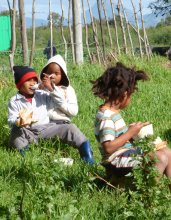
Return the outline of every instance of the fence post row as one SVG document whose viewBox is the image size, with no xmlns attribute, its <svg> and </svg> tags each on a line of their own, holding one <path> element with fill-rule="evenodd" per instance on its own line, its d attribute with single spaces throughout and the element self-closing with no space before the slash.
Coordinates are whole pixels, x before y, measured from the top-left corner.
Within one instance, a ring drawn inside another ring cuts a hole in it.
<svg viewBox="0 0 171 220">
<path fill-rule="evenodd" d="M 87 56 L 91 63 L 96 62 L 105 64 L 109 54 L 117 60 L 117 56 L 120 56 L 121 53 L 130 53 L 134 56 L 134 44 L 132 36 L 136 34 L 137 35 L 140 52 L 140 56 L 143 57 L 142 44 L 144 47 L 148 60 L 150 56 L 150 47 L 146 31 L 145 29 L 142 11 L 142 0 L 139 0 L 139 8 L 138 12 L 140 13 L 143 35 L 143 36 L 140 35 L 140 31 L 137 12 L 133 0 L 130 0 L 132 5 L 135 22 L 135 26 L 129 22 L 122 0 L 117 0 L 115 4 L 113 0 L 108 0 L 111 6 L 111 10 L 112 18 L 109 19 L 106 8 L 107 1 L 101 0 L 96 0 L 98 16 L 98 18 L 93 16 L 90 0 L 68 0 L 68 30 L 69 38 L 66 35 L 64 24 L 64 12 L 62 0 L 60 0 L 61 14 L 60 21 L 58 24 L 61 30 L 62 42 L 58 45 L 64 45 L 64 57 L 67 63 L 67 61 L 69 50 L 67 39 L 71 39 L 70 40 L 72 56 L 72 62 L 78 64 L 83 62 L 83 50 L 87 50 Z M 21 33 L 21 40 L 24 64 L 28 63 L 28 46 L 26 29 L 24 7 L 24 0 L 18 0 L 19 8 L 20 21 Z M 9 8 L 11 15 L 12 37 L 10 53 L 9 57 L 11 69 L 14 64 L 14 57 L 16 45 L 15 21 L 16 19 L 16 0 L 13 0 L 13 8 L 11 11 L 9 3 Z M 35 0 L 32 0 L 32 35 L 31 50 L 29 64 L 32 66 L 35 52 L 35 30 L 36 32 L 35 23 Z M 53 13 L 51 5 L 51 0 L 49 0 L 49 16 L 51 57 L 53 54 L 53 26 Z M 85 30 L 85 47 L 83 47 L 82 30 Z M 85 12 L 85 2 L 88 6 L 88 10 Z M 90 23 L 88 23 L 87 15 L 90 17 Z M 82 28 L 82 17 L 84 26 Z M 93 40 L 92 42 L 91 34 L 92 34 Z M 111 29 L 112 25 L 114 29 Z M 96 51 L 93 51 L 94 47 Z M 107 30 L 107 35 L 105 34 Z"/>
</svg>

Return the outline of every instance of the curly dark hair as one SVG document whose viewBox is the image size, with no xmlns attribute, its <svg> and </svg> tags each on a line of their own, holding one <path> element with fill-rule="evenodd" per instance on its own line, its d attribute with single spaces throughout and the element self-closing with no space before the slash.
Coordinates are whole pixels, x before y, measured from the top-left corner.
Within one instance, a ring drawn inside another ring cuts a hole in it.
<svg viewBox="0 0 171 220">
<path fill-rule="evenodd" d="M 92 89 L 94 95 L 102 99 L 115 101 L 118 100 L 122 101 L 123 98 L 125 94 L 126 91 L 129 97 L 134 91 L 139 89 L 136 86 L 138 80 L 148 80 L 149 78 L 147 74 L 144 71 L 140 70 L 136 71 L 135 68 L 130 68 L 119 62 L 118 62 L 115 67 L 108 68 L 97 80 L 91 81 L 89 81 L 93 84 Z"/>
</svg>

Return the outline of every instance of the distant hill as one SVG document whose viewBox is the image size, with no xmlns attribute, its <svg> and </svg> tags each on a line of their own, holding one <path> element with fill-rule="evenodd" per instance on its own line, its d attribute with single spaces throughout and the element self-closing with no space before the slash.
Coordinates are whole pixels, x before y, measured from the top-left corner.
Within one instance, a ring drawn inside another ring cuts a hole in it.
<svg viewBox="0 0 171 220">
<path fill-rule="evenodd" d="M 48 20 L 40 19 L 35 19 L 35 25 L 36 27 L 47 26 L 48 24 Z M 32 18 L 26 17 L 26 24 L 27 28 L 31 28 L 32 26 Z M 66 26 L 68 25 L 68 20 L 66 19 L 64 19 L 63 25 Z"/>
<path fill-rule="evenodd" d="M 159 23 L 163 17 L 159 15 L 157 18 L 153 13 L 149 14 L 145 14 L 143 15 L 145 27 L 147 28 L 149 27 L 153 27 L 157 25 L 157 23 Z M 133 10 L 132 10 L 125 8 L 126 15 L 128 20 L 131 24 L 135 25 L 135 20 Z M 108 19 L 114 18 L 113 17 L 111 5 L 108 1 L 107 3 L 106 1 L 105 6 L 107 13 Z M 98 8 L 97 9 L 97 4 L 94 4 L 91 9 L 92 11 L 93 17 L 99 19 Z M 90 23 L 91 21 L 89 10 L 86 10 L 86 17 L 87 23 Z M 103 19 L 104 17 L 104 15 L 102 7 L 101 9 L 101 15 Z M 118 15 L 118 11 L 114 7 L 115 14 Z M 138 17 L 139 22 L 141 22 L 140 15 Z"/>
<path fill-rule="evenodd" d="M 161 16 L 161 15 L 156 17 L 156 14 L 155 16 L 152 12 L 151 14 L 146 14 L 143 16 L 144 18 L 145 27 L 153 27 L 157 25 L 160 21 L 166 17 L 167 16 Z"/>
<path fill-rule="evenodd" d="M 154 14 L 150 13 L 152 14 L 144 14 L 143 16 L 146 29 L 147 28 L 156 26 L 164 17 L 160 16 L 160 14 L 157 18 Z M 125 9 L 127 16 L 128 21 L 132 24 L 135 25 L 135 22 L 133 10 L 132 10 L 125 8 Z M 111 19 L 113 18 L 111 5 L 109 1 L 107 1 L 106 3 L 105 1 L 105 6 L 107 13 L 108 18 Z M 43 19 L 35 19 L 35 23 L 36 27 L 47 26 L 48 22 L 47 20 Z M 97 4 L 95 3 L 91 8 L 93 16 L 97 19 L 99 19 Z M 26 17 L 26 24 L 27 28 L 30 28 L 32 25 L 32 18 L 28 17 Z M 91 23 L 91 20 L 89 10 L 86 10 L 85 13 L 86 13 L 86 17 L 87 23 Z M 65 18 L 64 23 L 65 27 L 66 26 L 68 25 L 68 21 L 67 18 Z M 7 10 L 7 9 L 0 6 L 0 11 L 4 11 Z M 103 19 L 104 17 L 104 15 L 102 7 L 101 9 L 101 15 Z M 114 9 L 116 16 L 118 13 L 117 11 L 116 8 Z M 139 22 L 140 20 L 140 15 L 139 17 Z M 82 21 L 83 23 L 83 19 L 82 17 Z"/>
<path fill-rule="evenodd" d="M 48 21 L 43 19 L 35 19 L 35 26 L 38 27 L 47 25 Z M 32 18 L 28 17 L 26 17 L 26 27 L 28 28 L 32 27 Z M 8 9 L 0 6 L 0 12 L 7 11 L 8 11 Z"/>
<path fill-rule="evenodd" d="M 147 14 L 143 15 L 145 27 L 147 28 L 150 27 L 154 27 L 165 17 L 160 16 L 156 17 L 155 15 L 151 13 L 152 14 Z M 128 21 L 132 24 L 135 25 L 135 21 L 133 12 L 131 10 L 127 9 L 126 8 L 127 17 Z M 35 19 L 35 25 L 36 27 L 47 26 L 48 22 L 47 20 L 41 19 Z M 30 28 L 32 25 L 32 18 L 26 17 L 26 24 L 27 28 Z M 92 8 L 92 13 L 95 18 L 99 19 L 98 11 L 96 6 L 94 10 Z M 90 16 L 89 11 L 86 11 L 86 17 L 87 23 L 91 23 L 91 19 Z M 113 19 L 112 15 L 112 11 L 111 14 L 109 9 L 108 14 L 108 19 Z M 66 26 L 68 25 L 68 21 L 66 18 L 64 21 L 64 26 Z M 104 18 L 104 14 L 102 12 L 102 18 Z M 139 22 L 141 22 L 140 17 L 139 18 Z M 83 22 L 83 17 L 82 19 L 82 24 Z M 117 15 L 117 12 L 116 13 Z"/>
</svg>

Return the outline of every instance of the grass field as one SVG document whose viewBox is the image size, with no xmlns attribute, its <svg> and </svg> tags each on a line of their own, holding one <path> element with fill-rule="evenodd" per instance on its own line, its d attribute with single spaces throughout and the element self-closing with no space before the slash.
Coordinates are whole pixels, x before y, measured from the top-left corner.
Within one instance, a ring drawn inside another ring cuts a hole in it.
<svg viewBox="0 0 171 220">
<path fill-rule="evenodd" d="M 0 94 L 1 112 L 0 123 L 1 127 L 0 136 L 0 219 L 34 219 L 38 220 L 51 219 L 69 220 L 72 219 L 89 220 L 100 219 L 130 220 L 139 219 L 171 219 L 171 196 L 163 182 L 158 186 L 149 185 L 141 181 L 140 171 L 138 174 L 137 183 L 138 188 L 133 190 L 128 186 L 125 190 L 120 188 L 113 188 L 96 178 L 96 174 L 103 178 L 105 177 L 104 169 L 100 165 L 88 166 L 81 162 L 78 152 L 73 148 L 58 141 L 43 141 L 37 146 L 32 144 L 24 160 L 17 151 L 10 149 L 8 144 L 9 134 L 9 130 L 7 122 L 7 106 L 9 98 L 16 93 L 12 75 L 8 71 L 0 72 Z M 171 62 L 163 58 L 155 57 L 149 61 L 143 60 L 139 58 L 132 58 L 123 56 L 119 59 L 129 66 L 135 66 L 139 69 L 145 70 L 150 75 L 150 81 L 139 84 L 139 91 L 133 95 L 132 102 L 128 108 L 124 110 L 122 114 L 128 124 L 137 121 L 150 121 L 154 127 L 154 138 L 158 136 L 167 141 L 171 147 L 171 86 Z M 101 100 L 96 98 L 92 94 L 90 80 L 96 79 L 105 69 L 98 65 L 85 64 L 80 66 L 74 66 L 68 63 L 68 70 L 71 82 L 76 91 L 79 105 L 79 114 L 72 120 L 85 134 L 91 142 L 97 164 L 100 162 L 100 156 L 95 138 L 93 132 L 93 123 L 96 112 Z M 70 157 L 74 159 L 74 164 L 70 167 L 54 162 L 54 160 L 61 157 Z M 39 72 L 44 64 L 44 59 L 38 58 L 34 62 L 35 69 Z"/>
</svg>

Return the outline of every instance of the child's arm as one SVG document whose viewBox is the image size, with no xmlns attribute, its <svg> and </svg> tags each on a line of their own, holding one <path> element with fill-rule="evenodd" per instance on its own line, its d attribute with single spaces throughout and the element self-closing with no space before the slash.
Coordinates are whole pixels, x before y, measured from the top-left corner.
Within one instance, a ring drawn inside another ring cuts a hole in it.
<svg viewBox="0 0 171 220">
<path fill-rule="evenodd" d="M 127 131 L 126 132 L 122 134 L 118 137 L 111 141 L 106 141 L 102 143 L 103 148 L 106 153 L 111 154 L 120 148 L 134 136 L 138 134 L 142 127 L 143 127 L 150 123 L 148 122 L 139 122 L 131 124 Z"/>
<path fill-rule="evenodd" d="M 43 77 L 41 81 L 42 81 L 41 87 L 43 87 L 40 89 L 46 89 L 50 91 L 48 92 L 52 92 L 54 89 L 54 87 L 51 81 L 51 76 L 47 75 L 48 74 L 43 73 Z"/>
<path fill-rule="evenodd" d="M 74 89 L 70 86 L 65 88 L 65 89 L 59 86 L 56 86 L 51 83 L 50 77 L 46 74 L 44 72 L 44 78 L 43 76 L 42 82 L 44 87 L 49 90 L 51 96 L 56 106 L 52 106 L 55 108 L 55 107 L 57 108 L 68 116 L 71 117 L 76 116 L 78 112 L 78 107 L 77 98 Z"/>
<path fill-rule="evenodd" d="M 70 117 L 75 116 L 77 115 L 78 111 L 78 107 L 77 98 L 74 89 L 70 86 L 65 90 L 59 87 L 55 86 L 55 88 L 53 92 L 51 92 L 51 96 L 52 96 L 54 101 L 57 106 L 58 109 Z"/>
<path fill-rule="evenodd" d="M 9 102 L 8 109 L 8 122 L 11 127 L 15 125 L 18 127 L 25 127 L 32 124 L 33 122 L 37 122 L 32 118 L 33 112 L 28 109 L 25 107 L 26 108 L 21 108 L 21 110 L 19 110 L 17 104 L 16 106 L 15 102 Z"/>
<path fill-rule="evenodd" d="M 15 124 L 17 120 L 18 115 L 19 117 L 19 112 L 18 111 L 16 107 L 15 109 L 15 105 L 14 107 L 11 102 L 9 102 L 8 107 L 8 124 L 11 126 L 15 125 Z"/>
</svg>

